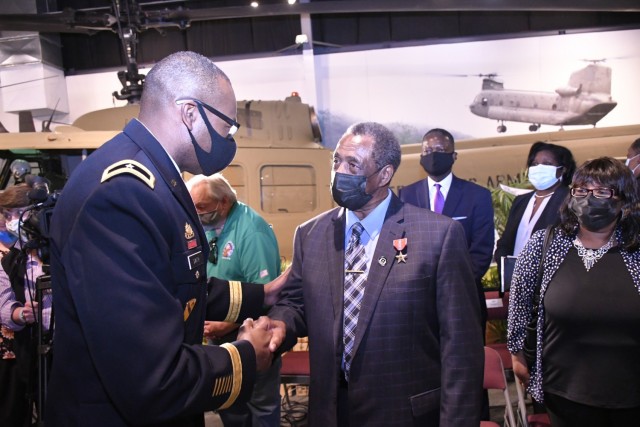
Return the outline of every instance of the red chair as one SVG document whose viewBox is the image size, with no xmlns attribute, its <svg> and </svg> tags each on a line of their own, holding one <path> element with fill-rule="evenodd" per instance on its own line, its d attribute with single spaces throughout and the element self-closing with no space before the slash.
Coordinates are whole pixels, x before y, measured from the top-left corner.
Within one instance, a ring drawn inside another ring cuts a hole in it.
<svg viewBox="0 0 640 427">
<path fill-rule="evenodd" d="M 522 385 L 517 378 L 515 380 L 518 399 L 518 411 L 517 411 L 519 423 L 524 427 L 551 427 L 551 423 L 548 414 L 544 413 L 538 414 L 527 414 L 525 398 L 525 392 Z"/>
<path fill-rule="evenodd" d="M 282 362 L 280 374 L 282 384 L 284 388 L 283 417 L 285 417 L 289 424 L 293 426 L 297 426 L 297 422 L 305 418 L 306 414 L 298 418 L 293 416 L 287 417 L 287 412 L 294 412 L 290 397 L 290 386 L 305 385 L 309 385 L 310 381 L 309 351 L 291 351 L 281 355 Z"/>
<path fill-rule="evenodd" d="M 516 427 L 516 423 L 503 366 L 501 358 L 497 351 L 485 346 L 484 349 L 485 356 L 484 373 L 484 380 L 483 385 L 485 390 L 494 389 L 498 389 L 503 391 L 504 395 L 505 404 L 504 427 Z M 499 424 L 492 421 L 482 421 L 480 424 L 481 427 L 499 427 Z"/>
</svg>

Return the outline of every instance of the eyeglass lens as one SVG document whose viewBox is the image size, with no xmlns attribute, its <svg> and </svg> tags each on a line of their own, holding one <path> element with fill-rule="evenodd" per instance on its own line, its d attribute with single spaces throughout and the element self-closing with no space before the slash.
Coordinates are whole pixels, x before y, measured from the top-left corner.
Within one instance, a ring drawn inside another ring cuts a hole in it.
<svg viewBox="0 0 640 427">
<path fill-rule="evenodd" d="M 605 188 L 587 189 L 579 187 L 571 188 L 571 195 L 575 197 L 582 198 L 587 197 L 591 193 L 594 197 L 599 198 L 605 199 L 613 197 L 614 193 L 614 190 L 609 188 Z"/>
</svg>

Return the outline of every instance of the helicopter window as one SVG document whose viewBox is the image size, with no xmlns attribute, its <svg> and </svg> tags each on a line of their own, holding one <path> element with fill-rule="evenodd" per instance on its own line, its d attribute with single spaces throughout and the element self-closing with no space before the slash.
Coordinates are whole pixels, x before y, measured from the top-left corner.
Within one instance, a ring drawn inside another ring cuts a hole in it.
<svg viewBox="0 0 640 427">
<path fill-rule="evenodd" d="M 229 182 L 235 191 L 236 191 L 238 200 L 244 203 L 247 203 L 246 187 L 245 178 L 244 168 L 239 165 L 231 164 L 224 170 L 223 175 Z"/>
<path fill-rule="evenodd" d="M 487 106 L 488 104 L 488 99 L 486 98 L 482 98 L 481 105 L 483 106 Z"/>
<path fill-rule="evenodd" d="M 261 192 L 261 208 L 264 212 L 271 213 L 294 213 L 309 212 L 316 209 L 317 192 L 317 188 L 314 168 L 310 166 L 293 166 L 268 165 L 261 168 L 260 174 Z"/>
<path fill-rule="evenodd" d="M 502 98 L 499 102 L 499 105 L 502 106 L 503 106 L 503 102 Z"/>
<path fill-rule="evenodd" d="M 553 111 L 557 110 L 557 105 L 555 104 L 552 105 L 552 110 L 555 110 Z"/>
</svg>

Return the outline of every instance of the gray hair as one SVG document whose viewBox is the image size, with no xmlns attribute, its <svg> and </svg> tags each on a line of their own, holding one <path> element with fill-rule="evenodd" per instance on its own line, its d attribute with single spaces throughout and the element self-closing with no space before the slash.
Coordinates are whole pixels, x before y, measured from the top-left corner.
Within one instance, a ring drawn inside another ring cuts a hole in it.
<svg viewBox="0 0 640 427">
<path fill-rule="evenodd" d="M 372 138 L 374 142 L 372 153 L 372 157 L 378 170 L 387 165 L 393 165 L 394 172 L 398 170 L 401 160 L 401 150 L 399 142 L 393 133 L 386 127 L 381 124 L 374 122 L 362 122 L 351 125 L 346 131 L 344 135 L 363 136 L 368 136 Z"/>
<path fill-rule="evenodd" d="M 206 185 L 208 190 L 208 196 L 214 200 L 222 200 L 226 198 L 232 204 L 237 202 L 237 194 L 236 192 L 226 178 L 221 173 L 217 173 L 210 176 L 198 175 L 193 176 L 186 184 L 189 191 L 197 186 Z"/>
</svg>

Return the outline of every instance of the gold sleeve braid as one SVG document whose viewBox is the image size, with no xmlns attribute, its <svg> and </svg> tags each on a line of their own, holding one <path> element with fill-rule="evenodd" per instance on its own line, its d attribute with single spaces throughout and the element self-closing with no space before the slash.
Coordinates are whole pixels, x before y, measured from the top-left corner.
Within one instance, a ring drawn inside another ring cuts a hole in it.
<svg viewBox="0 0 640 427">
<path fill-rule="evenodd" d="M 230 294 L 229 309 L 226 317 L 223 322 L 229 322 L 233 323 L 237 322 L 240 311 L 242 304 L 242 293 L 241 282 L 237 281 L 229 281 Z"/>
<path fill-rule="evenodd" d="M 242 363 L 239 351 L 232 343 L 225 343 L 220 346 L 229 352 L 232 364 L 232 375 L 216 379 L 214 386 L 213 395 L 214 397 L 228 392 L 230 393 L 229 397 L 225 403 L 218 408 L 220 410 L 228 408 L 235 402 L 239 395 L 241 389 L 243 376 L 242 371 Z"/>
</svg>

